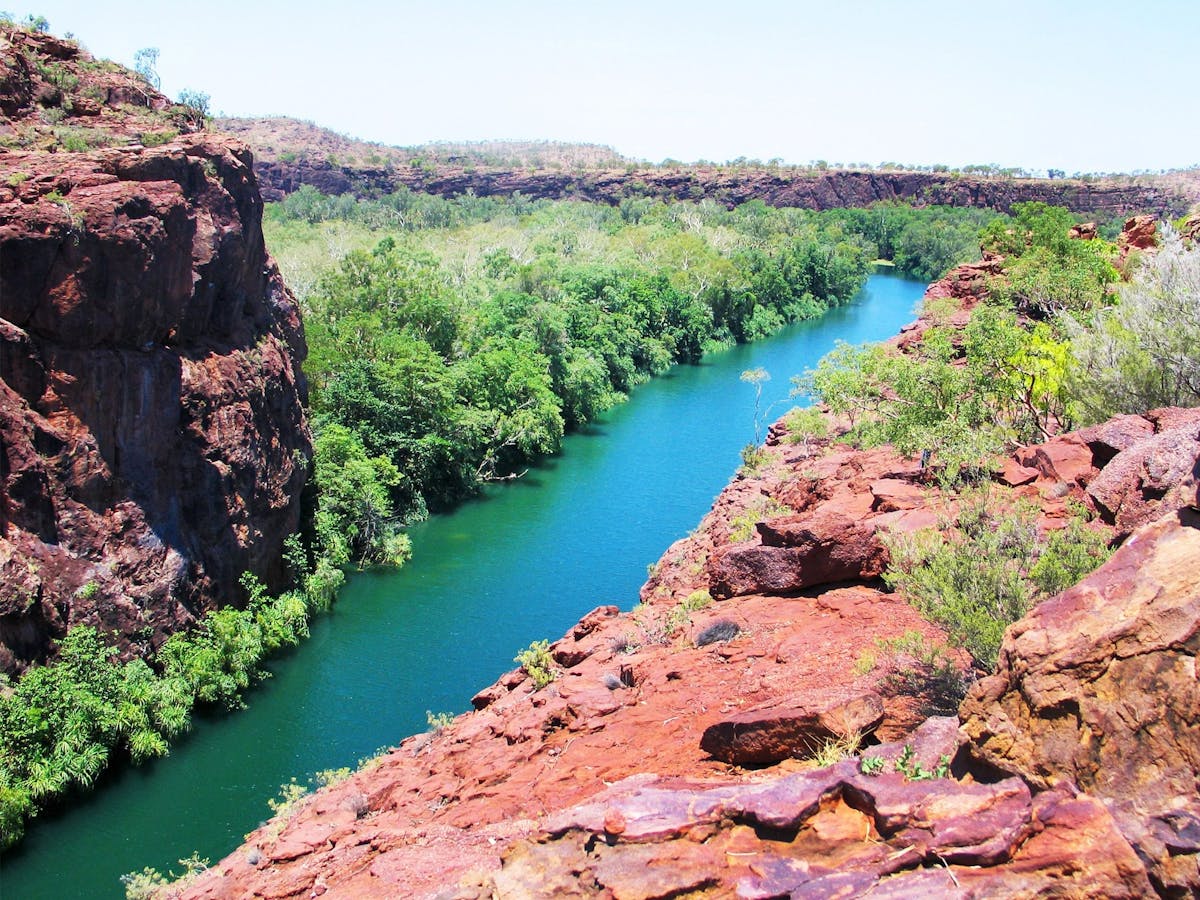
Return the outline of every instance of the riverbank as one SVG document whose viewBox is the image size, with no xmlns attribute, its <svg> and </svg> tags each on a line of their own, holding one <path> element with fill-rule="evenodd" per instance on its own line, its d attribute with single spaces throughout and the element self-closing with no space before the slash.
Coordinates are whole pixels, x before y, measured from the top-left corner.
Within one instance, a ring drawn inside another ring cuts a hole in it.
<svg viewBox="0 0 1200 900">
<path fill-rule="evenodd" d="M 246 695 L 247 713 L 203 719 L 166 759 L 118 773 L 113 782 L 64 811 L 41 817 L 22 845 L 3 859 L 5 890 L 29 898 L 121 896 L 119 875 L 148 866 L 178 871 L 177 859 L 195 852 L 212 860 L 226 855 L 270 813 L 265 802 L 294 777 L 303 785 L 314 772 L 349 766 L 408 735 L 427 729 L 426 713 L 468 709 L 470 696 L 513 665 L 513 654 L 534 640 L 561 634 L 598 603 L 634 604 L 648 564 L 697 522 L 729 479 L 742 446 L 753 439 L 753 388 L 739 381 L 741 371 L 762 366 L 774 375 L 764 386 L 763 408 L 787 399 L 790 376 L 815 363 L 840 338 L 857 341 L 884 339 L 908 321 L 925 285 L 891 277 L 874 277 L 855 302 L 761 342 L 730 348 L 654 379 L 584 432 L 567 437 L 562 454 L 513 484 L 496 485 L 449 516 L 435 516 L 412 529 L 415 558 L 400 571 L 372 570 L 352 577 L 332 613 L 313 618 L 311 639 L 267 665 L 274 677 Z"/>
<path fill-rule="evenodd" d="M 1008 763 L 985 722 L 1011 704 L 1003 679 L 984 682 L 972 693 L 974 723 L 934 717 L 912 732 L 938 698 L 933 682 L 895 677 L 897 670 L 868 660 L 896 643 L 935 645 L 942 635 L 876 581 L 886 559 L 878 535 L 885 529 L 910 531 L 954 514 L 955 500 L 927 480 L 918 463 L 890 453 L 791 442 L 778 426 L 759 472 L 730 483 L 695 533 L 668 549 L 632 612 L 600 607 L 551 647 L 539 666 L 558 675 L 543 687 L 525 670 L 515 670 L 473 698 L 477 711 L 414 739 L 341 784 L 295 804 L 185 892 L 187 897 L 268 896 L 548 896 L 584 882 L 604 896 L 663 896 L 686 889 L 773 897 L 802 887 L 833 889 L 830 877 L 858 890 L 949 891 L 965 883 L 990 891 L 1055 889 L 1067 896 L 1143 896 L 1165 866 L 1142 858 L 1154 841 L 1137 841 L 1113 805 L 1064 789 L 1028 788 L 1026 779 L 998 777 Z M 1040 531 L 1059 528 L 1075 503 L 1099 510 L 1124 533 L 1195 500 L 1195 480 L 1155 494 L 1138 462 L 1167 444 L 1186 449 L 1200 428 L 1194 412 L 1142 416 L 1018 451 L 1006 463 L 995 489 L 1038 504 Z M 1136 546 L 1149 580 L 1172 585 L 1170 551 L 1158 552 L 1162 540 L 1195 557 L 1193 533 L 1163 519 Z M 853 762 L 823 767 L 831 750 L 865 734 L 886 743 L 872 751 L 897 773 L 866 777 Z M 1124 549 L 1085 584 L 1084 599 L 1130 563 Z M 1112 741 L 1137 741 L 1115 728 Z"/>
</svg>

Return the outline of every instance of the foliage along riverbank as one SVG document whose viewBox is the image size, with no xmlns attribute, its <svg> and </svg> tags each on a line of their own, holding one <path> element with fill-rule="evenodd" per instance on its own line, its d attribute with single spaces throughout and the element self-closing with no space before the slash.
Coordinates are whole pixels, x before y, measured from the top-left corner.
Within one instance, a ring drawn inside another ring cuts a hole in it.
<svg viewBox="0 0 1200 900">
<path fill-rule="evenodd" d="M 618 205 L 465 196 L 450 200 L 403 191 L 376 201 L 324 196 L 303 188 L 266 211 L 266 237 L 305 307 L 317 455 L 318 507 L 310 540 L 336 562 L 400 562 L 408 553 L 403 524 L 454 504 L 490 480 L 513 477 L 542 455 L 556 452 L 562 436 L 623 399 L 632 387 L 677 362 L 696 362 L 708 348 L 757 339 L 849 300 L 863 284 L 869 260 L 890 254 L 905 275 L 939 271 L 976 253 L 979 228 L 996 215 L 974 210 L 918 210 L 902 206 L 817 213 L 748 203 L 730 211 L 716 204 L 630 199 Z M 342 254 L 337 267 L 329 268 L 330 254 Z"/>
</svg>

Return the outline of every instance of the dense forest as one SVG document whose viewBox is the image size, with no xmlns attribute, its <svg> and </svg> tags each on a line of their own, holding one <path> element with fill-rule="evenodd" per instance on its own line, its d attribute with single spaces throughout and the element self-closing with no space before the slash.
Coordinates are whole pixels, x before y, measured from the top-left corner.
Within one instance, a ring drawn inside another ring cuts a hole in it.
<svg viewBox="0 0 1200 900">
<path fill-rule="evenodd" d="M 751 202 L 730 210 L 712 202 L 670 204 L 643 198 L 615 205 L 464 196 L 451 200 L 405 191 L 377 200 L 324 196 L 306 187 L 267 210 L 267 240 L 304 304 L 316 442 L 317 509 L 311 538 L 315 551 L 335 564 L 401 562 L 408 551 L 402 526 L 432 510 L 445 509 L 491 480 L 513 477 L 543 454 L 555 452 L 564 433 L 589 422 L 650 376 L 724 345 L 755 340 L 852 298 L 863 284 L 869 262 L 883 255 L 904 273 L 925 278 L 977 253 L 979 228 L 995 213 L 896 206 L 817 213 Z"/>
</svg>

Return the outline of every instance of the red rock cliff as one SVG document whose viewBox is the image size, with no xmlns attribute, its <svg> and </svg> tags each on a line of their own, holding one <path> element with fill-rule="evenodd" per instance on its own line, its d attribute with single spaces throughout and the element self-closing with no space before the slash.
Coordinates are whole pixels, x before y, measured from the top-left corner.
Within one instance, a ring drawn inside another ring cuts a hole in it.
<svg viewBox="0 0 1200 900">
<path fill-rule="evenodd" d="M 260 198 L 249 151 L 233 138 L 187 133 L 154 148 L 142 147 L 138 136 L 165 123 L 152 110 L 169 106 L 167 99 L 55 37 L 0 31 L 0 133 L 11 139 L 0 151 L 0 623 L 0 669 L 11 673 L 45 657 L 51 640 L 80 623 L 118 631 L 123 650 L 142 652 L 209 609 L 238 599 L 238 576 L 247 569 L 275 585 L 281 580 L 281 544 L 297 527 L 310 447 L 300 366 L 306 351 L 297 306 L 263 245 Z M 82 121 L 105 147 L 71 153 L 42 128 L 47 109 L 66 111 L 67 133 Z M 75 104 L 56 84 L 75 90 Z"/>
</svg>

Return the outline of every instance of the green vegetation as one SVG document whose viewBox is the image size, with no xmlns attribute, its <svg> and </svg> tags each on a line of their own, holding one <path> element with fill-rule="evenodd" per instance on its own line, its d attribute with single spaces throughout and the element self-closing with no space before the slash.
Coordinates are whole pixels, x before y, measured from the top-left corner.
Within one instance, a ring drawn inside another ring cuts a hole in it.
<svg viewBox="0 0 1200 900">
<path fill-rule="evenodd" d="M 980 230 L 992 222 L 1007 223 L 1009 218 L 985 209 L 950 207 L 927 207 L 917 208 L 901 203 L 879 203 L 869 208 L 832 210 L 825 214 L 852 233 L 860 235 L 874 247 L 876 257 L 894 263 L 898 273 L 924 281 L 932 281 L 956 265 L 978 258 Z"/>
<path fill-rule="evenodd" d="M 1161 230 L 1160 252 L 1143 260 L 1130 283 L 1120 286 L 1118 304 L 1099 312 L 1091 323 L 1065 319 L 1075 365 L 1069 377 L 1069 390 L 1078 400 L 1081 418 L 1089 422 L 1102 421 L 1117 413 L 1135 413 L 1163 405 L 1200 406 L 1200 267 L 1200 247 L 1187 247 L 1174 229 L 1165 224 Z"/>
<path fill-rule="evenodd" d="M 1116 245 L 1103 239 L 1083 240 L 1070 238 L 1070 230 L 1077 220 L 1068 210 L 1040 203 L 1025 203 L 1014 206 L 1015 219 L 1011 222 L 992 221 L 982 233 L 982 247 L 1005 256 L 1004 278 L 995 280 L 988 288 L 993 301 L 1037 318 L 1048 318 L 1061 313 L 1086 311 L 1103 304 L 1106 287 L 1120 277 L 1113 263 L 1116 257 Z"/>
<path fill-rule="evenodd" d="M 859 751 L 865 736 L 860 732 L 854 732 L 838 737 L 830 737 L 812 752 L 809 759 L 817 768 L 824 768 L 855 756 Z"/>
<path fill-rule="evenodd" d="M 807 213 L 750 204 L 731 212 L 713 204 L 666 204 L 632 198 L 618 206 L 465 196 L 449 200 L 402 191 L 376 201 L 330 198 L 302 189 L 268 211 L 267 235 L 305 307 L 316 443 L 317 513 L 313 545 L 335 562 L 380 563 L 404 558 L 403 525 L 468 497 L 486 482 L 518 476 L 539 457 L 556 452 L 564 435 L 623 399 L 633 387 L 677 362 L 696 362 L 706 349 L 768 335 L 790 320 L 813 316 L 854 296 L 865 278 L 868 253 L 861 241 Z M 346 253 L 330 267 L 326 239 L 340 242 Z"/>
<path fill-rule="evenodd" d="M 897 637 L 876 639 L 874 650 L 864 651 L 856 662 L 853 671 L 860 676 L 876 670 L 882 671 L 882 683 L 886 689 L 897 694 L 922 698 L 921 712 L 926 715 L 953 715 L 965 694 L 969 683 L 967 678 L 945 645 L 931 641 L 918 631 L 910 630 Z"/>
<path fill-rule="evenodd" d="M 525 671 L 533 681 L 535 690 L 539 690 L 556 680 L 559 673 L 554 664 L 553 658 L 549 651 L 549 642 L 545 640 L 532 642 L 527 649 L 520 651 L 514 659 Z"/>
<path fill-rule="evenodd" d="M 126 900 L 153 900 L 161 895 L 164 888 L 171 886 L 179 891 L 209 868 L 208 858 L 201 858 L 194 852 L 191 856 L 177 860 L 182 870 L 177 874 L 173 869 L 165 875 L 153 867 L 146 867 L 140 872 L 133 872 L 122 876 L 121 881 L 125 888 Z"/>
<path fill-rule="evenodd" d="M 947 778 L 951 775 L 951 761 L 949 756 L 943 755 L 936 766 L 931 770 L 926 768 L 916 757 L 911 745 L 906 744 L 892 764 L 894 772 L 901 775 L 908 781 L 918 781 Z M 883 757 L 863 755 L 860 760 L 859 768 L 864 775 L 877 776 L 886 771 L 887 762 Z"/>
<path fill-rule="evenodd" d="M 210 96 L 206 93 L 192 89 L 184 89 L 180 94 L 177 108 L 185 123 L 194 129 L 203 129 L 208 121 Z"/>
<path fill-rule="evenodd" d="M 708 590 L 701 589 L 693 592 L 679 602 L 668 612 L 663 624 L 664 636 L 674 633 L 677 629 L 685 627 L 691 624 L 691 613 L 707 608 L 714 602 Z"/>
<path fill-rule="evenodd" d="M 198 704 L 236 707 L 245 688 L 262 673 L 257 666 L 265 656 L 307 636 L 307 612 L 316 606 L 302 593 L 293 591 L 272 599 L 258 581 L 247 575 L 242 577 L 248 600 L 244 609 L 229 607 L 207 614 L 192 631 L 171 636 L 151 661 L 136 659 L 123 664 L 95 628 L 76 626 L 60 641 L 55 661 L 32 669 L 12 688 L 0 693 L 0 847 L 9 847 L 22 836 L 26 817 L 71 790 L 89 787 L 115 755 L 137 763 L 167 753 L 169 739 L 189 729 L 192 709 Z"/>
<path fill-rule="evenodd" d="M 427 723 L 431 732 L 439 734 L 452 723 L 455 717 L 453 713 L 444 711 L 436 713 L 426 710 L 426 717 Z"/>
<path fill-rule="evenodd" d="M 1118 345 L 1135 346 L 1134 331 L 1149 336 L 1152 318 L 1169 331 L 1168 310 L 1160 306 L 1134 324 L 1129 314 L 1106 310 L 1117 277 L 1115 245 L 1102 239 L 1080 240 L 1067 237 L 1073 219 L 1063 210 L 1034 203 L 1016 205 L 1014 221 L 993 221 L 983 232 L 983 245 L 1005 255 L 1002 274 L 990 283 L 988 300 L 975 309 L 965 330 L 952 327 L 933 311 L 934 324 L 910 352 L 902 353 L 891 347 L 840 345 L 814 369 L 796 381 L 796 393 L 816 396 L 852 423 L 851 439 L 867 446 L 890 441 L 903 453 L 932 452 L 947 483 L 977 477 L 988 470 L 990 457 L 1007 446 L 1035 441 L 1097 417 L 1119 403 L 1103 400 L 1104 380 L 1093 385 L 1083 374 L 1103 369 Z M 1125 358 L 1128 370 L 1140 368 L 1150 382 L 1167 355 L 1132 350 Z M 1142 308 L 1135 297 L 1170 294 L 1179 315 L 1187 293 L 1175 286 L 1167 292 L 1129 287 L 1129 302 L 1116 308 Z M 1087 336 L 1097 318 L 1111 341 Z M 1195 359 L 1177 343 L 1170 348 L 1177 358 Z M 1180 245 L 1175 260 L 1189 258 Z M 1139 274 L 1136 284 L 1145 284 L 1149 275 Z M 1124 412 L 1139 404 L 1131 400 Z"/>
<path fill-rule="evenodd" d="M 792 513 L 792 509 L 786 505 L 770 497 L 762 497 L 750 505 L 747 509 L 730 519 L 730 528 L 729 541 L 735 543 L 750 540 L 755 536 L 757 524 L 769 518 Z"/>
<path fill-rule="evenodd" d="M 804 456 L 809 456 L 810 450 L 810 441 L 814 439 L 820 440 L 828 436 L 828 421 L 820 410 L 812 406 L 800 408 L 794 408 L 785 415 L 784 422 L 787 432 L 784 441 L 789 444 L 802 444 Z"/>
<path fill-rule="evenodd" d="M 1033 509 L 1020 505 L 1007 509 L 998 507 L 983 493 L 961 495 L 955 533 L 947 537 L 936 529 L 927 529 L 908 535 L 892 535 L 884 539 L 892 559 L 884 577 L 889 586 L 902 592 L 918 610 L 945 629 L 953 642 L 967 651 L 981 670 L 993 670 L 1005 628 L 1025 614 L 1034 603 L 1072 585 L 1107 559 L 1109 551 L 1102 535 L 1087 528 L 1083 518 L 1074 518 L 1066 528 L 1047 537 L 1038 535 Z"/>
</svg>

